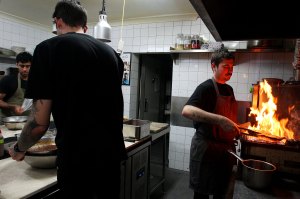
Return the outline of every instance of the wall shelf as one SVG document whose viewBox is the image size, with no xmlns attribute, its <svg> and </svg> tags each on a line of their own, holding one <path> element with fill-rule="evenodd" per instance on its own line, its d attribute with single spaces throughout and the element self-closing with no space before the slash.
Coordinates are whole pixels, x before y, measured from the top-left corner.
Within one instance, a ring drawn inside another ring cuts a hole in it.
<svg viewBox="0 0 300 199">
<path fill-rule="evenodd" d="M 294 52 L 294 49 L 292 48 L 250 48 L 248 49 L 229 49 L 230 52 L 243 53 L 268 53 L 285 52 Z M 191 50 L 170 50 L 171 55 L 174 62 L 176 65 L 176 61 L 179 57 L 179 54 L 192 53 L 210 53 L 214 52 L 213 50 L 195 49 Z"/>
<path fill-rule="evenodd" d="M 193 49 L 189 50 L 170 50 L 170 53 L 173 60 L 176 65 L 176 61 L 179 57 L 179 54 L 192 53 L 210 53 L 214 52 L 213 50 L 201 49 Z"/>
<path fill-rule="evenodd" d="M 170 53 L 207 53 L 214 52 L 212 50 L 202 49 L 192 49 L 190 50 L 170 50 Z"/>
</svg>

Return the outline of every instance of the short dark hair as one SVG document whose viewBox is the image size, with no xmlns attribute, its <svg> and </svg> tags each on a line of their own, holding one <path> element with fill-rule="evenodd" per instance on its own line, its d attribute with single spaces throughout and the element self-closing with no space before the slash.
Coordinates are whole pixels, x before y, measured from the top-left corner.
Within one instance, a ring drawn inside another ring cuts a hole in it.
<svg viewBox="0 0 300 199">
<path fill-rule="evenodd" d="M 20 52 L 22 53 L 17 54 L 16 59 L 16 63 L 21 62 L 21 63 L 32 62 L 32 60 L 33 56 L 28 52 L 24 51 L 25 52 Z"/>
<path fill-rule="evenodd" d="M 54 14 L 53 12 L 52 18 L 62 19 L 66 24 L 72 27 L 78 27 L 76 26 L 85 27 L 87 23 L 87 13 L 85 9 L 85 8 L 82 7 L 79 2 L 72 0 L 61 0 L 56 4 Z"/>
<path fill-rule="evenodd" d="M 213 63 L 217 66 L 225 59 L 231 59 L 235 60 L 235 57 L 233 53 L 231 52 L 226 48 L 225 47 L 221 47 L 221 48 L 212 53 L 211 60 L 211 64 L 213 64 Z"/>
</svg>

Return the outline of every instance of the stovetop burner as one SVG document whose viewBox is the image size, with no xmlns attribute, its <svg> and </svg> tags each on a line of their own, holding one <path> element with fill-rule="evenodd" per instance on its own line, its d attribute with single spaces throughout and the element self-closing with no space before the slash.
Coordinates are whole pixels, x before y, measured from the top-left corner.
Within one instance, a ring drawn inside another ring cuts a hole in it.
<svg viewBox="0 0 300 199">
<path fill-rule="evenodd" d="M 245 135 L 241 135 L 240 139 L 241 143 L 259 145 L 264 146 L 269 148 L 273 148 L 286 150 L 295 151 L 299 151 L 300 153 L 300 142 L 298 139 L 297 141 L 282 139 L 283 140 L 278 140 L 270 138 L 264 137 Z"/>
<path fill-rule="evenodd" d="M 300 85 L 300 81 L 287 81 L 282 84 L 284 85 Z"/>
</svg>

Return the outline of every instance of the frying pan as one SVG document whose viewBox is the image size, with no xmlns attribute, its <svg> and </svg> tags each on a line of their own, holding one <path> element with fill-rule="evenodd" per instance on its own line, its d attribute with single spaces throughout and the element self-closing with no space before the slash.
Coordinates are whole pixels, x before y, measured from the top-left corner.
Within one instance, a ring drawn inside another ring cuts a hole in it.
<svg viewBox="0 0 300 199">
<path fill-rule="evenodd" d="M 240 132 L 244 134 L 259 137 L 257 136 L 262 136 L 278 140 L 281 140 L 285 138 L 286 137 L 281 137 L 273 135 L 270 134 L 270 135 L 258 132 L 259 131 L 255 131 L 251 129 L 249 129 L 246 127 L 240 125 L 237 127 L 241 130 Z M 248 132 L 243 131 L 245 130 Z"/>
<path fill-rule="evenodd" d="M 244 160 L 231 150 L 228 150 L 228 152 L 236 157 L 242 164 L 242 176 L 245 185 L 250 188 L 257 189 L 263 189 L 269 187 L 272 181 L 272 178 L 273 174 L 276 170 L 276 166 L 270 163 L 264 161 L 251 159 Z"/>
</svg>

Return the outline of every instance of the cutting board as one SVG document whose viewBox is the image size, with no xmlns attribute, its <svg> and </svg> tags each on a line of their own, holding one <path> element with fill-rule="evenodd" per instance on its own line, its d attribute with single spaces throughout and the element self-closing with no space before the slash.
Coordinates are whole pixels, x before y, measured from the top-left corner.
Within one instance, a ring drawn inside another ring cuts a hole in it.
<svg viewBox="0 0 300 199">
<path fill-rule="evenodd" d="M 169 124 L 167 123 L 163 123 L 151 122 L 150 125 L 150 132 L 152 133 L 156 133 L 161 131 L 169 127 Z"/>
</svg>

